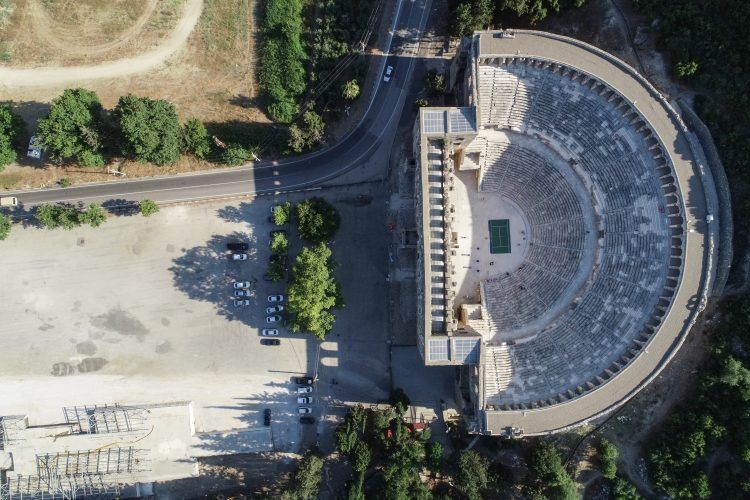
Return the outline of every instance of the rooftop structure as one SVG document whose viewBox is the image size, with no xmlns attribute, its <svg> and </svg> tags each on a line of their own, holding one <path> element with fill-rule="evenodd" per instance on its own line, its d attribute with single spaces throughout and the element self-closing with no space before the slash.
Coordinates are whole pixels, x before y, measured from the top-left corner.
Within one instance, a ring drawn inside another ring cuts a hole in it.
<svg viewBox="0 0 750 500">
<path fill-rule="evenodd" d="M 418 225 L 423 235 L 420 259 L 418 343 L 427 365 L 459 365 L 469 404 L 465 413 L 475 432 L 512 435 L 550 433 L 581 424 L 621 405 L 658 374 L 680 345 L 705 303 L 714 251 L 712 178 L 699 162 L 702 155 L 679 116 L 659 93 L 629 66 L 599 50 L 575 40 L 539 32 L 477 32 L 455 59 L 450 76 L 468 105 L 460 108 L 422 108 L 415 127 L 415 147 L 420 161 L 417 181 Z M 470 126 L 453 127 L 452 117 L 463 115 Z"/>
</svg>

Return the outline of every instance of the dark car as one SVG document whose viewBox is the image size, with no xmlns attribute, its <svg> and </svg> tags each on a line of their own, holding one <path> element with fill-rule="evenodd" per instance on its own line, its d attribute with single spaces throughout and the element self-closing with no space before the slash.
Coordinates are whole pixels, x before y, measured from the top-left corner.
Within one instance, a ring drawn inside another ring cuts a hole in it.
<svg viewBox="0 0 750 500">
<path fill-rule="evenodd" d="M 308 386 L 313 384 L 314 380 L 312 377 L 308 377 L 306 376 L 304 377 L 293 377 L 293 380 L 296 384 L 301 385 L 308 385 Z"/>
<path fill-rule="evenodd" d="M 231 243 L 227 243 L 227 249 L 233 251 L 245 251 L 249 249 L 249 247 L 248 243 L 240 242 L 229 242 Z"/>
<path fill-rule="evenodd" d="M 263 416 L 263 420 L 264 426 L 270 426 L 271 422 L 271 410 L 267 408 L 268 409 L 264 409 Z"/>
<path fill-rule="evenodd" d="M 313 417 L 307 416 L 303 416 L 298 420 L 303 424 L 314 424 L 315 422 L 315 418 Z"/>
<path fill-rule="evenodd" d="M 267 339 L 265 338 L 260 340 L 261 345 L 276 346 L 280 345 L 280 340 L 278 339 Z"/>
</svg>

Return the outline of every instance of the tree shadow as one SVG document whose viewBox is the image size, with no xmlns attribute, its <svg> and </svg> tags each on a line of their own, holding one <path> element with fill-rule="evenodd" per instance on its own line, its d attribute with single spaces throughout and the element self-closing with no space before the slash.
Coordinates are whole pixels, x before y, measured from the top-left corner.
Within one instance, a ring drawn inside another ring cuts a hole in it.
<svg viewBox="0 0 750 500">
<path fill-rule="evenodd" d="M 132 216 L 140 213 L 139 202 L 134 200 L 118 199 L 111 199 L 102 203 L 101 206 L 109 213 L 113 215 L 124 216 Z"/>
<path fill-rule="evenodd" d="M 204 122 L 210 136 L 214 136 L 225 144 L 235 143 L 247 148 L 253 148 L 262 147 L 263 151 L 273 156 L 277 156 L 288 152 L 288 132 L 286 126 L 269 123 L 246 122 L 238 120 L 230 120 L 222 122 Z"/>
</svg>

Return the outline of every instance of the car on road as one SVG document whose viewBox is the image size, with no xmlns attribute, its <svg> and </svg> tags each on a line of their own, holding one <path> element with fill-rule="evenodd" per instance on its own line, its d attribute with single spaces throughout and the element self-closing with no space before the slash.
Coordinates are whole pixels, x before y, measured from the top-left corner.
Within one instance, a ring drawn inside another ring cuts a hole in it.
<svg viewBox="0 0 750 500">
<path fill-rule="evenodd" d="M 394 70 L 393 66 L 389 66 L 391 65 L 387 66 L 383 79 L 385 82 L 389 82 L 392 76 L 393 70 Z"/>
<path fill-rule="evenodd" d="M 300 394 L 312 393 L 313 389 L 311 386 L 300 386 L 302 387 L 297 387 L 297 393 Z"/>
<path fill-rule="evenodd" d="M 281 317 L 282 316 L 278 315 L 267 316 L 266 321 L 268 323 L 276 323 L 281 321 Z"/>
<path fill-rule="evenodd" d="M 270 426 L 271 422 L 271 410 L 267 408 L 265 408 L 263 414 L 263 420 L 264 426 Z"/>
<path fill-rule="evenodd" d="M 303 416 L 298 420 L 303 424 L 314 424 L 315 422 L 315 418 L 313 417 L 307 416 Z"/>
<path fill-rule="evenodd" d="M 236 298 L 233 302 L 235 307 L 248 306 L 250 305 L 251 301 L 248 299 L 242 299 L 238 300 Z"/>
<path fill-rule="evenodd" d="M 227 244 L 227 249 L 233 251 L 245 251 L 249 249 L 249 247 L 248 243 L 242 242 L 230 242 L 228 243 Z"/>
<path fill-rule="evenodd" d="M 309 407 L 298 407 L 298 413 L 301 414 L 308 414 L 312 413 L 312 409 Z"/>
<path fill-rule="evenodd" d="M 232 256 L 232 260 L 235 261 L 244 261 L 248 259 L 248 255 L 245 253 L 233 253 Z"/>
<path fill-rule="evenodd" d="M 234 290 L 233 294 L 234 294 L 235 297 L 250 297 L 252 293 L 248 290 L 244 289 L 239 289 L 241 290 Z"/>
<path fill-rule="evenodd" d="M 260 340 L 261 345 L 273 346 L 277 346 L 281 344 L 279 339 L 265 339 L 265 338 Z"/>
<path fill-rule="evenodd" d="M 277 329 L 262 329 L 261 334 L 263 336 L 278 336 L 279 334 L 279 330 Z"/>
<path fill-rule="evenodd" d="M 238 282 L 234 282 L 233 287 L 236 289 L 245 289 L 250 287 L 251 285 L 252 284 L 248 281 L 240 281 Z"/>
<path fill-rule="evenodd" d="M 297 403 L 300 404 L 311 404 L 312 402 L 312 397 L 297 397 Z"/>
<path fill-rule="evenodd" d="M 267 299 L 269 303 L 283 302 L 284 300 L 284 296 L 280 294 L 278 295 L 269 295 Z"/>
<path fill-rule="evenodd" d="M 266 308 L 266 314 L 271 314 L 280 312 L 284 310 L 284 307 L 280 305 L 277 305 Z"/>
<path fill-rule="evenodd" d="M 308 376 L 303 376 L 305 377 L 293 377 L 293 380 L 296 384 L 301 385 L 306 385 L 308 386 L 313 384 L 314 380 L 313 378 Z"/>
</svg>

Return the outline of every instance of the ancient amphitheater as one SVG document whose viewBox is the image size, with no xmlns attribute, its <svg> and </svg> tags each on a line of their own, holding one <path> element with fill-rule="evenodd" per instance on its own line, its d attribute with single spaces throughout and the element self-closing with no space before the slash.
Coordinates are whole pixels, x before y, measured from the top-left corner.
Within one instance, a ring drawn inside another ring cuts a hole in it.
<svg viewBox="0 0 750 500">
<path fill-rule="evenodd" d="M 418 225 L 423 236 L 420 254 L 419 345 L 427 365 L 458 365 L 467 418 L 475 432 L 510 435 L 550 433 L 579 425 L 614 410 L 652 380 L 671 359 L 705 304 L 712 273 L 718 227 L 716 190 L 699 143 L 667 101 L 632 68 L 603 52 L 575 40 L 538 32 L 477 32 L 452 63 L 450 78 L 464 107 L 422 109 L 415 127 L 415 148 L 421 161 L 417 177 Z M 493 247 L 492 225 L 500 220 L 508 227 L 501 247 Z"/>
</svg>

